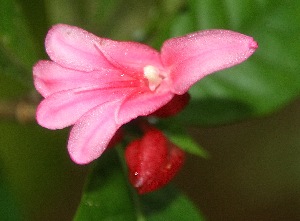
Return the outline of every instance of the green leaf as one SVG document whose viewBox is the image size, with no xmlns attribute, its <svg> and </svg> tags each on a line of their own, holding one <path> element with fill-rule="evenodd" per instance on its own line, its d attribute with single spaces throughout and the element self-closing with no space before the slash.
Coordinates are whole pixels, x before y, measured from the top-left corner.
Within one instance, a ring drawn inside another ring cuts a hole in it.
<svg viewBox="0 0 300 221">
<path fill-rule="evenodd" d="M 193 14 L 194 22 L 195 26 L 198 27 L 203 27 L 208 28 L 212 26 L 225 26 L 228 21 L 227 12 L 224 8 L 225 6 L 226 8 L 226 1 L 214 0 L 205 0 L 199 1 L 195 0 L 191 0 L 189 8 L 190 8 Z"/>
<path fill-rule="evenodd" d="M 135 213 L 128 186 L 128 184 L 125 178 L 118 158 L 113 149 L 105 152 L 97 162 L 97 164 L 89 177 L 79 206 L 74 220 L 78 221 L 83 220 L 118 220 L 122 221 L 131 220 L 135 220 Z"/>
<path fill-rule="evenodd" d="M 176 116 L 175 117 L 175 121 L 181 122 L 184 125 L 206 125 L 208 126 L 213 125 L 224 124 L 237 121 L 238 120 L 256 116 L 253 112 L 255 111 L 250 108 L 255 108 L 245 104 L 241 101 L 236 100 L 227 98 L 219 98 L 215 97 L 205 98 L 195 98 L 196 94 L 190 102 L 190 103 L 183 112 Z M 196 86 L 191 89 L 191 91 L 196 90 Z"/>
<path fill-rule="evenodd" d="M 74 220 L 78 221 L 85 220 L 120 220 L 124 221 L 141 220 L 148 221 L 161 220 L 203 220 L 199 214 L 195 206 L 189 201 L 187 197 L 182 194 L 174 188 L 169 186 L 155 192 L 141 196 L 136 193 L 129 184 L 123 172 L 126 172 L 125 166 L 124 162 L 120 163 L 120 157 L 123 157 L 122 150 L 119 158 L 114 149 L 110 149 L 101 156 L 88 178 L 83 195 Z"/>
<path fill-rule="evenodd" d="M 158 121 L 157 127 L 165 129 L 164 130 L 164 132 L 169 140 L 185 151 L 191 154 L 201 157 L 207 158 L 209 157 L 209 153 L 199 144 L 195 141 L 191 135 L 184 129 L 183 125 L 176 121 L 177 118 L 171 118 L 169 119 L 165 119 Z"/>
<path fill-rule="evenodd" d="M 21 124 L 8 119 L 0 121 L 1 138 L 0 141 L 0 153 L 3 170 L 20 208 L 23 220 L 43 220 L 45 216 L 49 220 L 70 220 L 74 213 L 79 199 L 83 184 L 86 168 L 82 166 L 76 165 L 72 162 L 67 152 L 66 147 L 67 131 L 51 131 L 34 124 Z"/>
<path fill-rule="evenodd" d="M 19 98 L 25 94 L 28 90 L 28 86 L 23 83 L 25 82 L 21 81 L 21 77 L 18 81 L 17 79 L 18 79 L 17 75 L 15 78 L 7 74 L 8 73 L 12 75 L 16 74 L 16 72 L 14 72 L 15 68 L 14 66 L 7 66 L 7 68 L 5 71 L 5 75 L 1 70 L 0 73 L 0 89 L 1 87 L 0 94 L 0 98 L 3 103 L 3 100 L 15 99 L 19 100 Z M 2 61 L 1 58 L 1 51 L 0 53 L 0 65 Z M 6 105 L 0 104 L 1 107 L 5 106 Z M 13 113 L 13 110 L 11 110 L 11 113 Z"/>
<path fill-rule="evenodd" d="M 45 36 L 48 30 L 49 26 L 47 18 L 47 14 L 46 9 L 45 0 L 31 0 L 29 5 L 27 0 L 15 0 L 19 7 L 19 10 L 22 10 L 22 15 L 23 13 L 24 18 L 22 18 L 22 22 L 26 22 L 27 26 L 26 27 L 30 35 L 30 37 L 33 41 L 35 51 L 39 57 L 45 56 L 44 43 Z"/>
<path fill-rule="evenodd" d="M 192 98 L 190 106 L 177 118 L 184 124 L 193 125 L 212 125 L 228 123 L 247 118 L 261 116 L 277 110 L 281 108 L 300 94 L 300 77 L 299 73 L 300 67 L 300 40 L 299 36 L 300 30 L 300 1 L 292 0 L 285 2 L 268 0 L 258 1 L 252 1 L 248 0 L 244 1 L 232 0 L 220 1 L 202 0 L 204 1 L 191 0 L 189 3 L 188 13 L 185 14 L 185 23 L 174 23 L 172 36 L 185 31 L 186 27 L 194 27 L 194 31 L 203 29 L 222 28 L 234 30 L 254 37 L 259 42 L 259 48 L 251 58 L 242 64 L 215 74 L 208 76 L 192 87 L 190 91 Z"/>
<path fill-rule="evenodd" d="M 21 217 L 19 209 L 16 201 L 13 196 L 12 192 L 11 192 L 3 175 L 2 171 L 0 171 L 0 216 L 2 220 L 17 221 L 23 220 L 21 218 Z M 0 163 L 1 165 L 1 161 Z"/>
<path fill-rule="evenodd" d="M 90 21 L 89 22 L 88 18 L 92 13 L 92 9 L 88 11 L 88 4 L 92 6 L 90 7 L 96 7 L 95 6 L 91 4 L 92 0 L 79 0 L 75 1 L 69 0 L 61 1 L 57 0 L 53 0 L 51 1 L 46 1 L 44 2 L 46 9 L 50 16 L 49 15 L 49 20 L 50 24 L 63 23 L 71 25 L 83 26 L 83 28 L 87 29 L 89 29 L 85 26 L 88 25 Z"/>
<path fill-rule="evenodd" d="M 179 133 L 179 132 L 177 133 L 167 133 L 168 138 L 174 143 L 180 147 L 180 148 L 189 153 L 192 154 L 202 157 L 207 158 L 209 157 L 209 153 L 194 140 L 188 133 L 184 132 Z"/>
<path fill-rule="evenodd" d="M 170 26 L 170 31 L 172 36 L 181 36 L 194 31 L 193 19 L 190 11 L 186 11 L 188 12 L 181 13 L 176 16 L 173 20 L 171 25 Z"/>
<path fill-rule="evenodd" d="M 22 10 L 21 6 L 16 1 L 12 1 L 0 0 L 0 12 L 1 16 L 0 23 L 0 74 L 10 76 L 13 80 L 17 80 L 27 86 L 32 86 L 32 76 L 31 74 L 32 66 L 37 59 L 37 44 L 34 43 L 34 39 L 29 27 L 27 23 L 27 19 Z"/>
<path fill-rule="evenodd" d="M 205 219 L 201 216 L 196 208 L 190 200 L 186 196 L 170 185 L 160 190 L 150 193 L 141 197 L 142 204 L 144 213 L 147 218 L 146 220 L 151 221 L 163 221 L 167 220 L 178 221 L 186 220 L 197 221 L 204 221 Z"/>
</svg>

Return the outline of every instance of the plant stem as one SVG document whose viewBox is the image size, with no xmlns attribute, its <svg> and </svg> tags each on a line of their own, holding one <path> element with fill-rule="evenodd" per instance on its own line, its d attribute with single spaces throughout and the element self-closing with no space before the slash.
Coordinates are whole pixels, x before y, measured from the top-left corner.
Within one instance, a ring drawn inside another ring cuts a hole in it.
<svg viewBox="0 0 300 221">
<path fill-rule="evenodd" d="M 142 209 L 139 197 L 137 193 L 133 187 L 132 187 L 127 178 L 126 178 L 131 197 L 132 197 L 132 199 L 136 213 L 137 221 L 146 221 L 146 219 L 142 211 Z M 119 158 L 124 175 L 127 177 L 126 175 L 128 174 L 127 170 L 127 166 L 124 157 L 124 148 L 120 145 L 115 148 Z"/>
</svg>

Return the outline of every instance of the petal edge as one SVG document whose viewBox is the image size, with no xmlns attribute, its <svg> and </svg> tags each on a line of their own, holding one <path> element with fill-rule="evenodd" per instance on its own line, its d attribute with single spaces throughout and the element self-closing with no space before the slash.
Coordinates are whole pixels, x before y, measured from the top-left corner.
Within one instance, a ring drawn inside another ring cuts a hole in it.
<svg viewBox="0 0 300 221">
<path fill-rule="evenodd" d="M 163 64 L 171 69 L 171 73 L 170 75 L 173 85 L 173 92 L 177 94 L 184 94 L 193 84 L 207 75 L 223 69 L 229 68 L 242 62 L 249 58 L 254 53 L 258 46 L 252 37 L 228 30 L 208 30 L 194 33 L 188 35 L 167 40 L 163 45 L 161 53 Z"/>
<path fill-rule="evenodd" d="M 96 44 L 104 39 L 96 36 L 80 28 L 73 26 L 62 24 L 57 24 L 52 27 L 48 32 L 45 42 L 46 50 L 51 59 L 56 62 L 65 67 L 70 68 L 75 70 L 88 71 L 96 70 L 100 68 L 108 68 L 113 67 L 107 60 L 97 49 Z"/>
<path fill-rule="evenodd" d="M 116 124 L 114 116 L 114 113 L 121 101 L 115 101 L 113 102 L 108 102 L 102 105 L 96 107 L 91 110 L 81 117 L 71 130 L 68 143 L 68 150 L 71 158 L 75 163 L 80 164 L 87 164 L 101 156 L 107 147 L 111 139 L 114 135 L 117 130 L 121 125 Z"/>
</svg>

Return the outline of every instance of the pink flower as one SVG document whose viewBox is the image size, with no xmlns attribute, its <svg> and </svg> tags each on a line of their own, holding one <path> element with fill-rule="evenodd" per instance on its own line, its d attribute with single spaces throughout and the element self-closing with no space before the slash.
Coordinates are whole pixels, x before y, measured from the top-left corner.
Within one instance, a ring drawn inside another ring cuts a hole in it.
<svg viewBox="0 0 300 221">
<path fill-rule="evenodd" d="M 226 30 L 210 30 L 198 32 L 181 37 L 169 39 L 163 45 L 160 53 L 146 45 L 134 42 L 120 42 L 98 37 L 86 31 L 76 27 L 60 24 L 53 27 L 48 33 L 45 41 L 46 49 L 51 61 L 39 61 L 33 68 L 34 83 L 36 88 L 45 99 L 39 105 L 37 111 L 37 121 L 41 126 L 51 129 L 59 129 L 74 125 L 70 133 L 68 144 L 68 150 L 73 161 L 79 164 L 87 164 L 100 156 L 106 148 L 112 137 L 120 126 L 139 116 L 145 116 L 154 112 L 169 102 L 174 96 L 186 93 L 193 84 L 207 75 L 243 62 L 259 47 L 252 37 Z"/>
</svg>

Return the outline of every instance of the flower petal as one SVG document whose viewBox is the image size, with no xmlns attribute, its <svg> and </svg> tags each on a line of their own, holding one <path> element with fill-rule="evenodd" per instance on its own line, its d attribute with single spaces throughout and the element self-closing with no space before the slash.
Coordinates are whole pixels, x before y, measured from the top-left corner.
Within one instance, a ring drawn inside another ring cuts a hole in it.
<svg viewBox="0 0 300 221">
<path fill-rule="evenodd" d="M 163 45 L 161 53 L 162 61 L 165 66 L 170 68 L 171 73 L 170 76 L 173 83 L 173 92 L 177 94 L 183 94 L 196 82 L 207 75 L 212 73 L 238 64 L 244 61 L 255 52 L 258 46 L 252 37 L 247 36 L 236 32 L 225 30 L 210 30 L 193 33 L 183 37 L 174 38 L 166 41 Z"/>
<path fill-rule="evenodd" d="M 110 68 L 111 65 L 106 59 L 99 51 L 96 46 L 100 42 L 104 40 L 84 30 L 77 27 L 61 24 L 59 24 L 52 27 L 49 31 L 46 37 L 45 44 L 47 53 L 53 61 L 54 61 L 65 67 L 77 70 L 88 71 L 97 70 L 101 68 Z"/>
<path fill-rule="evenodd" d="M 85 164 L 89 163 L 100 156 L 107 147 L 111 139 L 117 130 L 121 126 L 116 124 L 114 114 L 116 110 L 120 104 L 120 101 L 115 101 L 109 102 L 96 107 L 88 112 L 75 124 L 70 133 L 68 144 L 68 150 L 72 160 L 78 164 Z"/>
<path fill-rule="evenodd" d="M 118 67 L 123 70 L 127 70 L 126 72 L 130 75 L 143 74 L 143 68 L 148 65 L 152 65 L 159 69 L 164 70 L 161 63 L 160 56 L 159 52 L 152 48 L 146 45 L 140 43 L 134 42 L 124 42 L 114 41 L 106 39 L 107 40 L 102 40 L 98 47 L 98 48 L 103 54 L 113 65 Z"/>
<path fill-rule="evenodd" d="M 40 125 L 49 129 L 60 129 L 69 126 L 73 124 L 83 115 L 91 109 L 99 105 L 109 101 L 118 100 L 122 98 L 131 93 L 133 89 L 127 88 L 128 89 L 118 88 L 106 89 L 75 89 L 66 91 L 62 91 L 54 94 L 48 97 L 42 101 L 38 107 L 36 115 L 37 120 Z M 114 118 L 113 116 L 110 117 Z"/>
<path fill-rule="evenodd" d="M 130 96 L 126 97 L 126 98 L 121 105 L 117 115 L 116 116 L 116 122 L 126 122 L 136 118 L 139 116 L 146 116 L 152 113 L 167 103 L 173 98 L 174 94 L 169 91 L 168 91 L 161 93 L 145 92 L 141 93 L 133 92 Z"/>
<path fill-rule="evenodd" d="M 118 70 L 114 69 L 104 69 L 90 72 L 78 71 L 72 69 L 68 69 L 61 66 L 54 62 L 50 61 L 39 61 L 33 68 L 34 83 L 36 88 L 42 96 L 47 97 L 52 94 L 64 90 L 68 90 L 76 88 L 95 87 L 101 88 L 114 87 L 118 83 L 119 87 L 121 82 L 123 83 L 123 86 L 133 86 L 133 79 L 125 75 Z"/>
</svg>

